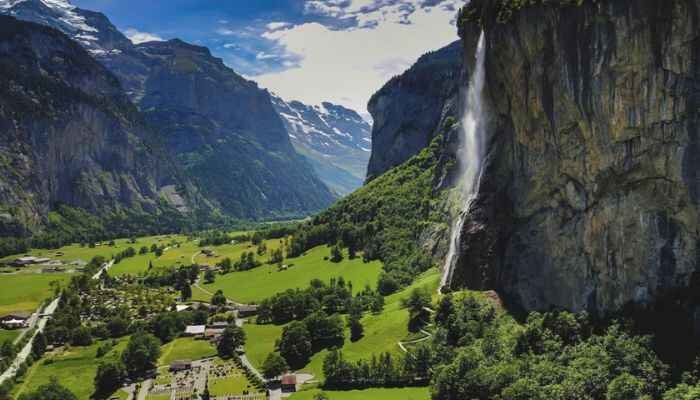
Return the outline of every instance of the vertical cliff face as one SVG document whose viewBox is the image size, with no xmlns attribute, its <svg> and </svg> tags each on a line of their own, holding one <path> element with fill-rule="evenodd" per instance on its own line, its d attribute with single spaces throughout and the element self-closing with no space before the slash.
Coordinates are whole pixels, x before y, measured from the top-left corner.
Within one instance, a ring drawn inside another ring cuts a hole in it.
<svg viewBox="0 0 700 400">
<path fill-rule="evenodd" d="M 186 170 L 194 179 L 205 194 L 216 201 L 230 215 L 248 218 L 284 217 L 305 215 L 323 209 L 335 199 L 332 193 L 315 175 L 310 164 L 295 152 L 283 122 L 273 106 L 269 93 L 226 67 L 221 59 L 213 57 L 207 48 L 196 46 L 177 40 L 164 42 L 150 42 L 137 46 L 141 62 L 148 67 L 140 86 L 133 86 L 132 93 L 141 93 L 134 99 L 149 122 L 163 132 L 166 141 Z M 118 75 L 125 81 L 130 78 L 117 68 Z"/>
<path fill-rule="evenodd" d="M 417 154 L 428 145 L 438 132 L 442 121 L 447 116 L 459 115 L 460 94 L 462 70 L 462 46 L 458 41 L 437 51 L 424 55 L 408 70 L 401 75 L 393 78 L 370 99 L 368 109 L 374 120 L 372 131 L 372 151 L 366 176 L 370 180 L 377 177 L 391 168 L 401 164 Z"/>
<path fill-rule="evenodd" d="M 455 283 L 480 288 L 497 288 L 527 309 L 558 307 L 602 313 L 617 310 L 629 303 L 648 304 L 669 293 L 682 291 L 693 285 L 698 265 L 699 228 L 698 202 L 700 73 L 700 1 L 627 0 L 623 1 L 585 1 L 579 6 L 533 6 L 499 18 L 496 2 L 473 1 L 461 31 L 465 45 L 473 47 L 482 26 L 487 38 L 487 88 L 491 141 L 483 187 L 463 232 L 462 252 Z"/>
<path fill-rule="evenodd" d="M 46 214 L 57 204 L 65 204 L 98 213 L 110 212 L 126 208 L 155 214 L 162 206 L 160 192 L 164 187 L 179 188 L 170 192 L 178 200 L 170 206 L 186 210 L 193 200 L 186 192 L 187 182 L 178 178 L 177 170 L 159 150 L 157 141 L 127 97 L 122 92 L 118 80 L 77 44 L 58 31 L 37 24 L 22 22 L 10 17 L 0 16 L 0 139 L 0 161 L 4 167 L 0 179 L 0 202 L 3 206 L 0 224 L 0 235 L 21 235 L 45 222 Z"/>
</svg>

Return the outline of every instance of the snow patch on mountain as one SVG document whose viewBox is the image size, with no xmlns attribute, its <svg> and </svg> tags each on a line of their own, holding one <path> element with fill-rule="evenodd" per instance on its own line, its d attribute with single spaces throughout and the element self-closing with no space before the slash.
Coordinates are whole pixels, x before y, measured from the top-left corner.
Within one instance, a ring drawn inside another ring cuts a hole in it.
<svg viewBox="0 0 700 400">
<path fill-rule="evenodd" d="M 286 101 L 273 93 L 272 98 L 273 104 L 284 122 L 291 140 L 297 151 L 311 159 L 322 180 L 341 194 L 346 194 L 360 186 L 363 182 L 371 150 L 371 125 L 355 111 L 342 106 L 326 102 L 316 105 L 309 105 L 296 101 Z"/>
<path fill-rule="evenodd" d="M 19 19 L 38 23 L 50 26 L 61 31 L 79 43 L 95 56 L 103 56 L 111 54 L 118 54 L 119 50 L 111 47 L 105 48 L 101 42 L 100 36 L 105 33 L 99 27 L 92 24 L 89 16 L 95 13 L 87 13 L 66 0 L 0 0 L 0 13 L 10 15 Z M 112 29 L 111 25 L 106 29 Z"/>
</svg>

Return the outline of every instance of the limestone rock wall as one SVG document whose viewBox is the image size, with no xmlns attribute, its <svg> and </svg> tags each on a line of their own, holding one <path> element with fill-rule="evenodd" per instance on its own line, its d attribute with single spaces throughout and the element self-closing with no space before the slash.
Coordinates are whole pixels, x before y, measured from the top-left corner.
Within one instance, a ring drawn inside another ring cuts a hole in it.
<svg viewBox="0 0 700 400">
<path fill-rule="evenodd" d="M 526 309 L 562 308 L 607 313 L 630 303 L 648 304 L 666 292 L 688 288 L 698 266 L 698 207 L 699 135 L 700 74 L 700 0 L 623 0 L 617 1 L 585 1 L 579 6 L 535 6 L 518 11 L 507 23 L 498 23 L 487 5 L 478 10 L 487 40 L 487 90 L 491 143 L 482 191 L 463 233 L 463 248 L 454 284 L 482 288 L 496 288 Z M 473 48 L 481 28 L 478 21 L 467 21 L 461 27 L 464 45 Z"/>
</svg>

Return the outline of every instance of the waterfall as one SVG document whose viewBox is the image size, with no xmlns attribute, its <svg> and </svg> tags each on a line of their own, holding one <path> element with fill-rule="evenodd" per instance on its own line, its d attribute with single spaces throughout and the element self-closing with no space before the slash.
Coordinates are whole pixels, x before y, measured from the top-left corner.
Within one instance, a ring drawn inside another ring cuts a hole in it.
<svg viewBox="0 0 700 400">
<path fill-rule="evenodd" d="M 459 174 L 458 184 L 460 188 L 461 199 L 465 199 L 465 203 L 458 217 L 453 222 L 451 228 L 450 246 L 443 269 L 443 273 L 440 285 L 440 290 L 451 283 L 453 272 L 458 256 L 461 238 L 461 232 L 471 204 L 478 192 L 484 155 L 485 135 L 483 124 L 482 94 L 485 76 L 484 66 L 485 52 L 485 36 L 482 30 L 477 46 L 475 68 L 472 74 L 467 91 L 464 111 L 461 122 L 460 148 L 458 152 Z"/>
</svg>

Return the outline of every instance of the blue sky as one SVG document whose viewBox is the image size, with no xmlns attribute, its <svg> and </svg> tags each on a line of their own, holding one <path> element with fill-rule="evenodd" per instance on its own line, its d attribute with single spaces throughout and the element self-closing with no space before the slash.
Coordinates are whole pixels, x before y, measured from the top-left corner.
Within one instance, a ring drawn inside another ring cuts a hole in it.
<svg viewBox="0 0 700 400">
<path fill-rule="evenodd" d="M 465 0 L 72 0 L 77 7 L 104 12 L 113 23 L 135 41 L 178 38 L 208 47 L 230 67 L 288 100 L 295 99 L 314 104 L 329 100 L 365 112 L 366 101 L 385 81 L 409 67 L 422 54 L 448 44 L 457 39 L 454 16 Z"/>
</svg>

